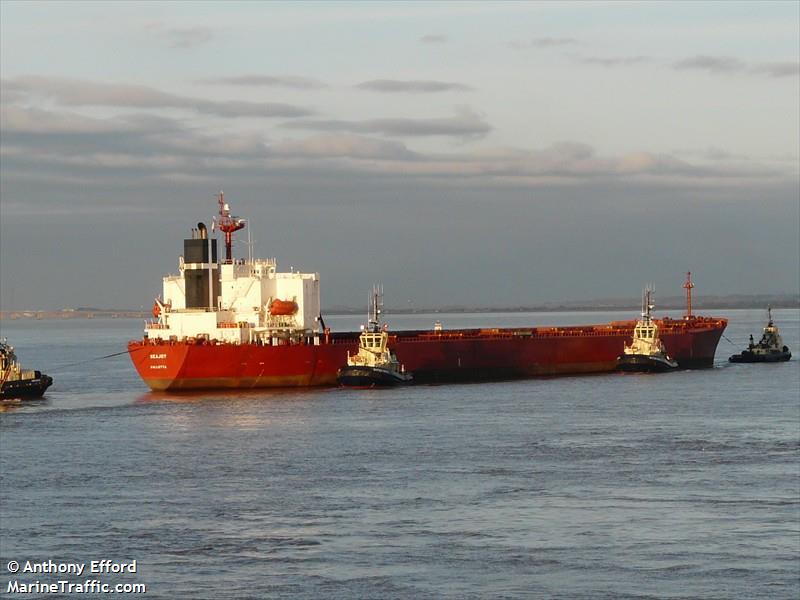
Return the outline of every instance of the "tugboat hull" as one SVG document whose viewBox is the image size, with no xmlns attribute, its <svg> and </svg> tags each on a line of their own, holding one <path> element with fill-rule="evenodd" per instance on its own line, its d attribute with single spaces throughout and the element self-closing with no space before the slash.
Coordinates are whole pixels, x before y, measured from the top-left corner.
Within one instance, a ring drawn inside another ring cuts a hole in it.
<svg viewBox="0 0 800 600">
<path fill-rule="evenodd" d="M 729 358 L 729 362 L 734 363 L 771 363 L 789 361 L 792 355 L 788 350 L 779 352 L 761 353 L 755 353 L 745 350 L 739 354 L 730 356 Z"/>
<path fill-rule="evenodd" d="M 410 384 L 412 380 L 411 375 L 406 373 L 400 373 L 379 368 L 362 366 L 347 366 L 340 369 L 337 374 L 337 382 L 344 387 L 372 388 L 373 387 L 391 387 Z"/>
<path fill-rule="evenodd" d="M 49 376 L 36 371 L 34 378 L 27 379 L 11 380 L 4 383 L 0 389 L 0 399 L 28 399 L 41 397 L 45 392 L 53 383 L 53 379 Z"/>
<path fill-rule="evenodd" d="M 644 355 L 630 355 L 624 354 L 617 358 L 617 370 L 625 372 L 635 372 L 658 373 L 671 371 L 679 368 L 679 364 L 664 357 Z"/>
</svg>

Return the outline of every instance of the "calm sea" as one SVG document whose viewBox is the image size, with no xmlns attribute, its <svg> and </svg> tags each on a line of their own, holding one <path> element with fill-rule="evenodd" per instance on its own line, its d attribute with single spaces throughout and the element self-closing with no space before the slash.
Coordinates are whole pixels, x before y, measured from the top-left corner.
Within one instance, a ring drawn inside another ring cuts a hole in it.
<svg viewBox="0 0 800 600">
<path fill-rule="evenodd" d="M 7 597 L 8 582 L 96 581 L 146 584 L 146 598 L 565 598 L 798 599 L 800 588 L 800 312 L 775 310 L 774 317 L 796 358 L 778 365 L 731 365 L 726 360 L 764 326 L 765 310 L 712 311 L 732 321 L 718 349 L 715 368 L 658 375 L 598 375 L 493 383 L 360 391 L 336 389 L 240 392 L 172 396 L 147 392 L 126 356 L 93 360 L 123 350 L 126 340 L 140 337 L 142 322 L 130 320 L 4 321 L 0 330 L 17 349 L 22 365 L 52 374 L 56 382 L 45 400 L 0 413 L 0 596 Z M 578 324 L 632 317 L 630 313 L 580 313 L 388 315 L 393 329 L 431 327 L 437 317 L 446 327 Z M 8 572 L 8 561 L 88 562 L 103 559 L 137 563 L 135 574 L 81 576 Z M 328 317 L 334 329 L 357 329 L 358 317 Z"/>
</svg>

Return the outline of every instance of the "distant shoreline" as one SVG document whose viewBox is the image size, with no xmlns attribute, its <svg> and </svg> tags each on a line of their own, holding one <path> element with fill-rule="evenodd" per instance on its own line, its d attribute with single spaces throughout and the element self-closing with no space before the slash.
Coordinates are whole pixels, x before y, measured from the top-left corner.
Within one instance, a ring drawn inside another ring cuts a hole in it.
<svg viewBox="0 0 800 600">
<path fill-rule="evenodd" d="M 640 309 L 640 304 L 621 300 L 598 300 L 589 302 L 573 303 L 568 302 L 516 307 L 479 307 L 449 306 L 410 308 L 389 307 L 385 309 L 386 314 L 402 315 L 406 314 L 469 313 L 581 312 L 631 311 L 637 314 Z M 36 310 L 12 310 L 0 311 L 0 321 L 30 319 L 38 320 L 67 319 L 148 319 L 153 317 L 150 311 L 89 308 L 50 311 Z M 751 296 L 707 297 L 702 300 L 698 299 L 693 304 L 694 312 L 700 313 L 717 310 L 744 309 L 765 309 L 768 305 L 777 309 L 800 309 L 800 296 L 776 295 L 774 296 Z M 364 307 L 355 308 L 336 306 L 324 311 L 322 315 L 360 315 L 364 313 Z M 685 309 L 683 299 L 668 298 L 657 305 L 657 311 L 672 311 Z"/>
</svg>

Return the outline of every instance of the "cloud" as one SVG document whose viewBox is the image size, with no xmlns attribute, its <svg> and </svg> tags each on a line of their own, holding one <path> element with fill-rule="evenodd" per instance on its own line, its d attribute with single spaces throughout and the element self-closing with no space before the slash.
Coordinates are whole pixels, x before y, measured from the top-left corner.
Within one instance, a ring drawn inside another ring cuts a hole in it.
<svg viewBox="0 0 800 600">
<path fill-rule="evenodd" d="M 532 46 L 541 48 L 576 44 L 578 42 L 573 38 L 568 38 L 538 37 L 540 38 L 535 38 L 530 42 Z"/>
<path fill-rule="evenodd" d="M 106 119 L 97 119 L 71 113 L 21 107 L 2 107 L 3 134 L 2 147 L 5 152 L 28 149 L 32 154 L 78 161 L 79 157 L 109 156 L 126 157 L 165 155 L 169 154 L 175 157 L 200 156 L 205 157 L 222 156 L 244 158 L 267 156 L 263 136 L 253 133 L 230 132 L 222 137 L 207 135 L 185 126 L 178 120 L 150 115 L 128 115 Z"/>
<path fill-rule="evenodd" d="M 356 85 L 358 88 L 372 91 L 393 93 L 398 92 L 421 93 L 431 93 L 449 91 L 467 91 L 473 88 L 464 84 L 459 83 L 425 80 L 412 80 L 408 81 L 392 80 L 371 80 Z"/>
<path fill-rule="evenodd" d="M 523 49 L 534 48 L 541 49 L 574 45 L 578 44 L 577 39 L 566 37 L 539 37 L 524 41 L 511 41 L 510 46 L 514 49 L 519 50 Z"/>
<path fill-rule="evenodd" d="M 759 63 L 750 64 L 735 57 L 725 56 L 697 55 L 672 62 L 671 67 L 677 70 L 699 70 L 718 75 L 734 75 L 738 74 L 765 75 L 776 78 L 800 76 L 800 62 L 781 62 Z M 608 67 L 617 67 L 660 62 L 664 61 L 644 55 L 610 57 L 569 55 L 571 59 L 584 64 Z"/>
<path fill-rule="evenodd" d="M 284 87 L 303 90 L 318 89 L 327 87 L 325 83 L 309 78 L 294 76 L 241 75 L 243 76 L 238 76 L 218 78 L 211 78 L 200 80 L 201 83 L 222 84 L 245 86 Z"/>
<path fill-rule="evenodd" d="M 427 44 L 439 44 L 448 42 L 448 37 L 444 35 L 440 34 L 428 34 L 419 38 L 419 42 Z"/>
<path fill-rule="evenodd" d="M 201 26 L 185 28 L 168 28 L 161 24 L 148 24 L 147 29 L 159 39 L 164 44 L 171 48 L 188 49 L 208 43 L 213 40 L 215 34 L 211 28 Z"/>
<path fill-rule="evenodd" d="M 709 147 L 702 152 L 701 151 L 700 156 L 709 160 L 728 160 L 736 158 L 747 158 L 742 156 L 733 154 L 723 149 L 715 147 Z"/>
<path fill-rule="evenodd" d="M 746 69 L 746 64 L 742 61 L 733 57 L 721 56 L 698 55 L 693 57 L 687 58 L 673 63 L 674 68 L 680 70 L 694 69 L 707 71 L 711 73 L 726 73 L 741 72 Z"/>
<path fill-rule="evenodd" d="M 124 108 L 174 108 L 185 109 L 211 115 L 227 117 L 300 117 L 313 115 L 312 110 L 284 103 L 261 103 L 242 101 L 216 101 L 170 94 L 147 86 L 137 85 L 100 83 L 73 79 L 27 76 L 2 81 L 2 85 L 15 92 L 52 99 L 65 106 L 104 106 Z"/>
<path fill-rule="evenodd" d="M 213 34 L 211 29 L 203 27 L 195 27 L 186 29 L 170 29 L 165 32 L 166 36 L 170 41 L 171 48 L 189 48 L 206 43 L 212 40 Z"/>
<path fill-rule="evenodd" d="M 797 77 L 800 73 L 800 62 L 777 62 L 773 63 L 764 63 L 756 65 L 752 68 L 752 71 L 768 75 L 772 77 Z"/>
<path fill-rule="evenodd" d="M 497 185 L 569 185 L 590 180 L 609 182 L 637 182 L 657 186 L 664 186 L 729 182 L 778 178 L 787 173 L 782 170 L 754 165 L 696 165 L 671 155 L 644 151 L 615 156 L 599 156 L 591 146 L 577 142 L 562 142 L 540 149 L 495 149 L 489 152 L 447 155 L 415 155 L 414 160 L 359 163 L 355 167 L 363 172 L 409 176 L 462 184 L 468 180 Z"/>
<path fill-rule="evenodd" d="M 387 118 L 358 121 L 346 120 L 301 120 L 285 123 L 284 127 L 295 129 L 304 129 L 322 131 L 334 131 L 360 133 L 377 133 L 390 136 L 405 136 L 414 137 L 437 136 L 448 136 L 465 138 L 476 137 L 483 137 L 491 131 L 491 126 L 477 114 L 468 109 L 462 109 L 454 117 L 421 119 L 403 118 Z"/>
<path fill-rule="evenodd" d="M 2 105 L 0 109 L 0 118 L 4 135 L 9 135 L 19 132 L 31 134 L 58 134 L 81 133 L 116 132 L 129 131 L 130 127 L 119 121 L 104 120 L 94 119 L 71 113 L 60 113 L 34 108 L 24 108 L 13 105 Z"/>
<path fill-rule="evenodd" d="M 54 186 L 62 182 L 66 189 L 101 188 L 114 189 L 156 181 L 207 186 L 232 179 L 247 185 L 265 185 L 270 177 L 279 176 L 291 181 L 343 179 L 406 180 L 457 188 L 518 186 L 571 185 L 589 181 L 635 183 L 668 189 L 672 186 L 736 185 L 747 181 L 797 181 L 796 160 L 785 164 L 759 165 L 756 159 L 741 160 L 721 149 L 713 149 L 713 156 L 691 160 L 672 154 L 642 151 L 619 155 L 601 155 L 590 145 L 570 140 L 542 148 L 495 148 L 489 151 L 446 153 L 418 152 L 399 141 L 383 139 L 369 134 L 408 136 L 447 135 L 462 137 L 485 134 L 490 127 L 475 114 L 465 110 L 448 119 L 380 119 L 361 121 L 294 122 L 295 126 L 320 129 L 319 133 L 274 141 L 251 129 L 227 132 L 223 137 L 197 127 L 196 119 L 189 127 L 179 119 L 138 114 L 99 119 L 62 111 L 13 106 L 2 106 L 3 135 L 0 144 L 3 181 Z"/>
<path fill-rule="evenodd" d="M 637 56 L 619 57 L 597 57 L 575 56 L 573 58 L 578 61 L 585 64 L 602 66 L 607 67 L 628 66 L 638 64 L 649 63 L 654 61 L 653 57 L 638 55 Z"/>
<path fill-rule="evenodd" d="M 475 177 L 532 178 L 558 178 L 562 179 L 613 178 L 622 176 L 662 173 L 670 166 L 675 167 L 681 164 L 677 159 L 645 153 L 614 157 L 599 157 L 591 146 L 578 142 L 560 142 L 541 149 L 497 149 L 492 152 L 469 155 L 457 155 L 428 161 L 419 167 L 430 173 L 469 175 Z"/>
<path fill-rule="evenodd" d="M 344 134 L 322 134 L 299 140 L 290 140 L 275 144 L 269 147 L 271 153 L 276 155 L 323 158 L 340 158 L 344 157 L 373 160 L 414 160 L 419 156 L 412 152 L 402 143 L 372 138 L 346 133 Z"/>
<path fill-rule="evenodd" d="M 691 69 L 704 70 L 714 74 L 756 74 L 765 75 L 775 78 L 800 76 L 800 62 L 784 62 L 756 63 L 751 65 L 737 58 L 728 56 L 718 56 L 698 55 L 673 63 L 673 68 L 680 70 Z"/>
</svg>

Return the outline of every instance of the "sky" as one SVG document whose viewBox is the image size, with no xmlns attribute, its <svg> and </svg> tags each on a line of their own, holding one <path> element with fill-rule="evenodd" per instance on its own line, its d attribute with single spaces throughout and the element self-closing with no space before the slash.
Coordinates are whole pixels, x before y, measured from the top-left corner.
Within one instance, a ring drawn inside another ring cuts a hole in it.
<svg viewBox="0 0 800 600">
<path fill-rule="evenodd" d="M 800 2 L 444 2 L 291 2 L 2 2 L 0 6 L 0 305 L 1 309 L 135 308 L 151 306 L 165 274 L 176 271 L 183 240 L 200 220 L 210 224 L 220 189 L 236 215 L 247 218 L 254 256 L 277 258 L 280 269 L 321 273 L 323 308 L 361 305 L 373 283 L 383 283 L 387 307 L 516 306 L 600 298 L 637 298 L 646 283 L 665 296 L 679 296 L 686 271 L 692 270 L 696 295 L 800 293 Z M 241 233 L 233 253 L 246 257 L 248 234 Z"/>
</svg>

